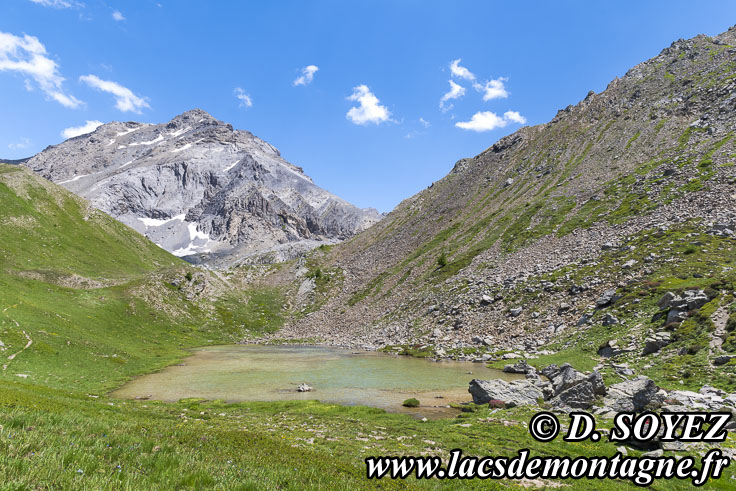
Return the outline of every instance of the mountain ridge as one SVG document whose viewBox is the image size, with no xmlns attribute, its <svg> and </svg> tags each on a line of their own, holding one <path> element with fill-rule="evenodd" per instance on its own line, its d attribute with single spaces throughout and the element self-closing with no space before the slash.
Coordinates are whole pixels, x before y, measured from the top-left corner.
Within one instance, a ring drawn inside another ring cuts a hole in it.
<svg viewBox="0 0 736 491">
<path fill-rule="evenodd" d="M 237 130 L 198 108 L 183 113 L 162 124 L 115 122 L 104 124 L 91 133 L 75 137 L 48 148 L 22 163 L 40 175 L 88 199 L 97 207 L 149 237 L 158 244 L 176 255 L 214 266 L 228 265 L 250 257 L 257 261 L 282 260 L 323 244 L 342 240 L 380 220 L 381 215 L 374 209 L 360 209 L 315 185 L 302 169 L 284 160 L 276 148 L 247 131 Z"/>
<path fill-rule="evenodd" d="M 695 233 L 709 237 L 710 224 L 719 223 L 726 228 L 736 221 L 733 166 L 736 99 L 736 27 L 718 36 L 675 41 L 656 56 L 633 67 L 598 94 L 590 92 L 584 99 L 559 111 L 549 122 L 523 128 L 501 139 L 473 158 L 460 159 L 446 176 L 400 204 L 380 223 L 328 252 L 317 252 L 311 261 L 323 271 L 333 271 L 334 284 L 315 293 L 317 309 L 302 305 L 310 313 L 291 322 L 284 332 L 295 337 L 317 337 L 329 344 L 380 346 L 416 344 L 446 350 L 476 349 L 480 339 L 493 339 L 493 346 L 535 351 L 585 315 L 597 313 L 587 309 L 603 291 L 664 270 L 665 259 L 643 258 L 632 252 L 616 266 L 610 262 L 610 252 L 652 229 L 670 230 L 675 237 L 693 221 L 699 223 Z M 538 286 L 568 268 L 588 271 L 590 264 L 601 264 L 601 274 L 578 277 L 571 271 L 556 281 L 580 293 L 570 296 L 548 295 Z M 702 256 L 680 257 L 676 254 L 666 261 L 683 262 Z M 636 266 L 622 267 L 630 259 Z"/>
</svg>

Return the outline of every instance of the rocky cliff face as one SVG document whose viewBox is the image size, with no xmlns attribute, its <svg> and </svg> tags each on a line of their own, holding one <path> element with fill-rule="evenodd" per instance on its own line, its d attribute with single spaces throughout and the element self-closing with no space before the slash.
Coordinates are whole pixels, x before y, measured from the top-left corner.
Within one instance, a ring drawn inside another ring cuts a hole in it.
<svg viewBox="0 0 736 491">
<path fill-rule="evenodd" d="M 634 67 L 599 94 L 590 92 L 584 99 L 559 111 L 549 123 L 524 128 L 502 139 L 477 156 L 458 161 L 446 177 L 402 203 L 381 222 L 354 239 L 310 258 L 322 275 L 312 304 L 305 302 L 304 311 L 317 310 L 293 322 L 285 332 L 298 337 L 320 337 L 335 344 L 405 345 L 447 353 L 473 353 L 477 350 L 512 349 L 528 354 L 547 347 L 589 350 L 594 358 L 600 343 L 615 338 L 636 359 L 648 338 L 659 340 L 666 318 L 650 320 L 658 308 L 655 302 L 671 289 L 690 291 L 724 288 L 717 301 L 727 303 L 734 279 L 733 255 L 736 215 L 736 27 L 718 36 L 676 41 L 657 56 Z M 675 339 L 666 357 L 708 343 L 708 328 L 692 327 L 701 318 L 694 314 L 667 327 Z M 617 302 L 598 302 L 605 291 L 617 293 Z"/>
<path fill-rule="evenodd" d="M 261 261 L 282 260 L 325 243 L 333 243 L 354 235 L 380 220 L 380 214 L 374 209 L 360 209 L 315 185 L 302 169 L 287 162 L 274 147 L 246 131 L 234 130 L 232 126 L 217 120 L 202 110 L 195 109 L 177 116 L 167 123 L 155 125 L 131 122 L 114 122 L 100 126 L 95 131 L 47 148 L 24 163 L 35 172 L 90 200 L 93 205 L 139 231 L 164 248 L 191 261 L 227 266 L 242 261 Z"/>
</svg>

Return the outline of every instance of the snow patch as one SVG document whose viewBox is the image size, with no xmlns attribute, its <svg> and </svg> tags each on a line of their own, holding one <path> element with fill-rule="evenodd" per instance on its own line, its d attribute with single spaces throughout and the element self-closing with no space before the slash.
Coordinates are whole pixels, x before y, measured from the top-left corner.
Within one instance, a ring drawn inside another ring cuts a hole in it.
<svg viewBox="0 0 736 491">
<path fill-rule="evenodd" d="M 135 161 L 131 160 L 123 164 L 120 168 L 121 169 L 133 163 Z"/>
<path fill-rule="evenodd" d="M 138 130 L 140 128 L 136 127 L 128 130 L 127 131 L 119 132 L 115 135 L 119 136 L 117 137 L 122 136 L 131 133 Z"/>
<path fill-rule="evenodd" d="M 138 217 L 138 221 L 139 220 L 147 227 L 158 227 L 170 222 L 176 220 L 184 221 L 185 215 L 181 214 L 168 219 L 157 219 L 145 217 Z M 191 235 L 191 228 L 190 230 L 190 237 Z"/>
<path fill-rule="evenodd" d="M 237 160 L 233 163 L 224 169 L 224 172 L 227 172 L 236 166 L 240 161 L 240 160 L 241 159 Z"/>
<path fill-rule="evenodd" d="M 191 147 L 192 145 L 192 143 L 188 143 L 183 146 L 179 148 L 171 150 L 171 153 L 177 153 L 187 149 Z"/>
<path fill-rule="evenodd" d="M 123 149 L 127 148 L 126 145 L 122 145 L 122 144 L 118 146 L 117 149 Z"/>
<path fill-rule="evenodd" d="M 149 141 L 130 143 L 129 142 L 129 146 L 150 145 L 160 142 L 164 140 L 164 138 L 162 135 L 158 135 L 158 137 L 153 140 Z"/>
<path fill-rule="evenodd" d="M 92 174 L 85 174 L 87 175 L 83 175 L 75 176 L 74 178 L 67 180 L 56 183 L 58 184 L 62 184 L 76 181 L 84 177 L 91 175 Z"/>
<path fill-rule="evenodd" d="M 188 223 L 188 228 L 190 236 L 190 240 L 194 241 L 196 239 L 204 239 L 210 241 L 210 236 L 206 233 L 197 230 L 198 223 Z"/>
<path fill-rule="evenodd" d="M 192 129 L 190 128 L 192 127 L 186 127 L 181 129 L 170 133 L 169 135 L 175 137 L 177 137 L 186 132 Z"/>
<path fill-rule="evenodd" d="M 187 225 L 190 236 L 190 243 L 185 247 L 179 248 L 171 253 L 179 257 L 200 253 L 208 253 L 212 250 L 206 246 L 213 242 L 207 233 L 197 230 L 198 223 L 183 222 L 187 224 Z M 197 245 L 196 242 L 206 241 L 203 245 Z"/>
</svg>

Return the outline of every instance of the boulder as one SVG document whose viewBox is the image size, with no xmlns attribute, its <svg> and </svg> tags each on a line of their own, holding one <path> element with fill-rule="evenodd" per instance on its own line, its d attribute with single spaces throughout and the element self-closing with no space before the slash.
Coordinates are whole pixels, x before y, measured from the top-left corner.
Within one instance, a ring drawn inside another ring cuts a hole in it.
<svg viewBox="0 0 736 491">
<path fill-rule="evenodd" d="M 604 307 L 613 303 L 618 299 L 616 293 L 616 289 L 610 289 L 601 294 L 596 301 L 596 305 L 599 307 Z"/>
<path fill-rule="evenodd" d="M 628 411 L 641 412 L 650 408 L 655 409 L 661 406 L 662 402 L 662 395 L 658 393 L 658 389 L 655 383 L 647 377 L 643 376 L 639 377 L 612 385 L 608 388 L 608 392 L 603 401 L 605 407 L 613 411 L 620 412 Z"/>
<path fill-rule="evenodd" d="M 613 339 L 608 341 L 599 347 L 598 354 L 603 357 L 608 358 L 616 356 L 624 352 L 619 348 L 617 340 Z"/>
<path fill-rule="evenodd" d="M 657 304 L 660 309 L 667 309 L 671 308 L 673 303 L 677 297 L 673 292 L 666 292 L 660 299 Z"/>
<path fill-rule="evenodd" d="M 703 290 L 692 290 L 684 292 L 684 300 L 686 307 L 688 311 L 699 309 L 709 302 L 709 299 Z"/>
<path fill-rule="evenodd" d="M 593 371 L 586 379 L 586 383 L 589 383 L 592 387 L 594 394 L 598 396 L 604 396 L 607 392 L 607 390 L 601 374 L 597 371 Z"/>
<path fill-rule="evenodd" d="M 621 269 L 630 269 L 639 262 L 631 258 L 631 260 L 626 261 L 621 267 L 623 268 Z"/>
<path fill-rule="evenodd" d="M 508 364 L 504 366 L 503 371 L 507 373 L 524 374 L 536 372 L 534 368 L 528 364 L 526 360 L 522 360 L 514 364 Z"/>
<path fill-rule="evenodd" d="M 706 385 L 700 392 L 685 391 L 677 390 L 669 392 L 666 397 L 666 404 L 665 408 L 669 411 L 677 412 L 682 411 L 720 411 L 731 405 L 731 401 L 723 397 L 726 394 L 716 389 L 714 392 L 704 391 Z"/>
<path fill-rule="evenodd" d="M 592 407 L 598 397 L 606 394 L 606 388 L 602 378 L 599 372 L 595 371 L 592 374 L 584 378 L 574 385 L 566 389 L 559 393 L 549 401 L 551 405 L 561 409 L 588 409 Z"/>
<path fill-rule="evenodd" d="M 712 363 L 717 366 L 724 365 L 730 362 L 730 360 L 734 358 L 734 356 L 728 355 L 718 355 L 720 356 L 716 356 Z"/>
<path fill-rule="evenodd" d="M 503 401 L 506 408 L 527 405 L 536 405 L 540 399 L 544 398 L 543 391 L 530 380 L 525 379 L 508 382 L 499 379 L 489 380 L 483 380 L 473 379 L 469 385 L 469 392 L 473 398 L 473 402 L 477 404 L 487 404 L 492 400 Z"/>
<path fill-rule="evenodd" d="M 567 389 L 576 385 L 586 378 L 585 375 L 577 371 L 570 364 L 566 363 L 559 368 L 559 370 L 550 380 L 554 389 L 555 395 L 559 394 Z"/>
<path fill-rule="evenodd" d="M 683 311 L 676 308 L 673 308 L 667 313 L 666 324 L 669 324 L 675 322 L 682 322 L 687 319 L 687 311 Z"/>
<path fill-rule="evenodd" d="M 670 344 L 671 342 L 671 333 L 666 331 L 661 331 L 652 336 L 645 339 L 645 345 L 643 350 L 642 355 L 646 355 L 657 352 L 662 348 Z"/>
<path fill-rule="evenodd" d="M 560 370 L 560 366 L 559 368 L 556 364 L 552 364 L 540 370 L 542 371 L 540 372 L 551 381 L 555 376 L 559 374 Z"/>
<path fill-rule="evenodd" d="M 687 318 L 688 312 L 699 309 L 705 305 L 710 300 L 703 290 L 689 290 L 684 292 L 682 297 L 678 296 L 672 292 L 666 292 L 660 299 L 657 304 L 663 312 L 667 310 L 666 319 L 666 323 L 681 322 Z M 659 315 L 665 315 L 662 313 Z"/>
<path fill-rule="evenodd" d="M 615 316 L 610 313 L 607 313 L 603 318 L 602 323 L 604 326 L 608 326 L 615 325 L 619 323 L 619 321 Z"/>
<path fill-rule="evenodd" d="M 522 307 L 514 307 L 516 308 L 511 308 L 509 312 L 512 317 L 517 317 L 521 314 L 523 310 Z"/>
</svg>

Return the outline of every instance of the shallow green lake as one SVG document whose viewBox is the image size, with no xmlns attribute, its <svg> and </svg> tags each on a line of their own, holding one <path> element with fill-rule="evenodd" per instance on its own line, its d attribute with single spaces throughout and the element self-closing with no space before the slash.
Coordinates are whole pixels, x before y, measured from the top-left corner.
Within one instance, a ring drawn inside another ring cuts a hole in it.
<svg viewBox="0 0 736 491">
<path fill-rule="evenodd" d="M 357 352 L 327 347 L 235 345 L 200 348 L 180 365 L 169 367 L 159 372 L 137 378 L 113 393 L 118 398 L 147 398 L 166 401 L 175 401 L 185 398 L 221 399 L 230 402 L 316 399 L 324 402 L 348 405 L 364 405 L 382 408 L 394 412 L 406 412 L 417 416 L 438 417 L 452 414 L 456 411 L 446 407 L 452 402 L 467 402 L 472 400 L 467 390 L 472 378 L 487 379 L 499 378 L 510 380 L 521 377 L 485 367 L 483 363 L 455 362 L 438 362 L 374 352 Z M 410 396 L 419 399 L 422 407 L 410 409 L 401 407 L 401 403 Z M 296 387 L 303 382 L 314 388 L 311 392 L 297 392 Z"/>
</svg>

